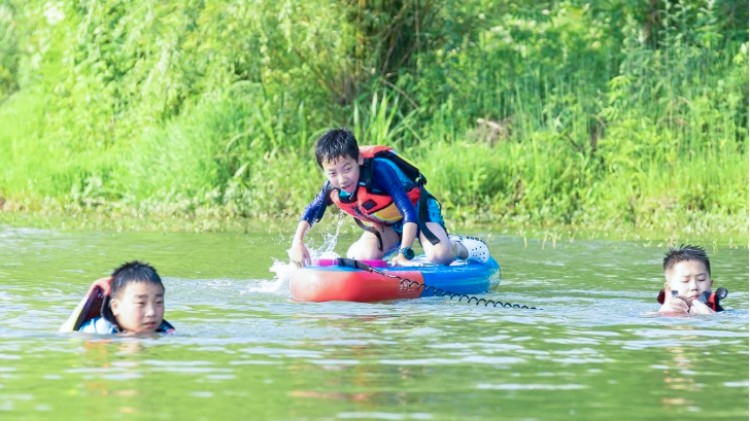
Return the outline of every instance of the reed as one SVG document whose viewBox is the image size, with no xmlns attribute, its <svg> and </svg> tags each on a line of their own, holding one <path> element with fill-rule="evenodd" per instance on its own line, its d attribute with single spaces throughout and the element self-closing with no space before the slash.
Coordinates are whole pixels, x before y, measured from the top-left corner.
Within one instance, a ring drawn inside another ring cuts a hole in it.
<svg viewBox="0 0 750 421">
<path fill-rule="evenodd" d="M 49 212 L 90 212 L 134 209 L 138 212 L 256 218 L 295 217 L 321 185 L 322 177 L 312 158 L 312 143 L 326 128 L 351 127 L 363 143 L 390 144 L 422 168 L 452 221 L 539 226 L 555 225 L 676 229 L 685 226 L 747 231 L 748 56 L 746 12 L 734 2 L 694 0 L 649 3 L 650 10 L 615 1 L 492 2 L 483 0 L 458 1 L 350 2 L 314 1 L 185 3 L 136 1 L 127 7 L 115 0 L 79 4 L 5 1 L 0 6 L 0 192 L 9 209 L 43 209 Z M 651 11 L 660 17 L 656 24 L 646 18 Z"/>
</svg>

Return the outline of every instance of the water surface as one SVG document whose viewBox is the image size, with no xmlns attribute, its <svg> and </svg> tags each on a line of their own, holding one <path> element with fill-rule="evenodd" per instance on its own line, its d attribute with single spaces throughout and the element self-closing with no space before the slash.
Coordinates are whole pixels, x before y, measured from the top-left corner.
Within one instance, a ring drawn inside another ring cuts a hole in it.
<svg viewBox="0 0 750 421">
<path fill-rule="evenodd" d="M 656 293 L 663 282 L 660 267 L 665 246 L 613 241 L 537 241 L 491 233 L 471 233 L 484 236 L 502 268 L 502 281 L 488 298 L 541 307 L 538 311 L 481 307 L 435 298 L 376 304 L 291 302 L 282 262 L 292 232 L 139 233 L 45 230 L 0 225 L 0 419 L 325 420 L 431 420 L 672 419 L 748 419 L 748 248 L 709 248 L 715 282 L 731 291 L 724 304 L 728 311 L 712 316 L 669 318 L 657 316 Z M 151 262 L 164 278 L 167 290 L 167 319 L 177 327 L 177 334 L 158 338 L 97 337 L 56 332 L 94 279 L 108 274 L 114 267 L 133 258 Z M 321 233 L 311 235 L 313 247 L 325 248 Z"/>
</svg>

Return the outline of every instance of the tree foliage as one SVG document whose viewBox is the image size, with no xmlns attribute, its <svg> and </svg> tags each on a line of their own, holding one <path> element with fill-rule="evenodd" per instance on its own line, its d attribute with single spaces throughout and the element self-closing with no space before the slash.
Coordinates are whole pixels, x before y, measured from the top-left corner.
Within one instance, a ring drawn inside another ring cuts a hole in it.
<svg viewBox="0 0 750 421">
<path fill-rule="evenodd" d="M 87 207 L 118 204 L 129 207 L 170 205 L 187 211 L 203 206 L 218 207 L 235 216 L 295 215 L 320 183 L 309 153 L 319 132 L 331 126 L 352 126 L 364 143 L 391 143 L 434 172 L 430 185 L 452 213 L 490 218 L 579 223 L 627 220 L 637 225 L 685 210 L 747 216 L 748 21 L 746 0 L 553 0 L 534 2 L 515 0 L 283 0 L 271 2 L 259 0 L 161 2 L 153 0 L 72 0 L 60 2 L 4 0 L 0 5 L 0 132 L 0 195 L 18 199 L 50 197 Z M 697 180 L 688 167 L 704 172 Z"/>
</svg>

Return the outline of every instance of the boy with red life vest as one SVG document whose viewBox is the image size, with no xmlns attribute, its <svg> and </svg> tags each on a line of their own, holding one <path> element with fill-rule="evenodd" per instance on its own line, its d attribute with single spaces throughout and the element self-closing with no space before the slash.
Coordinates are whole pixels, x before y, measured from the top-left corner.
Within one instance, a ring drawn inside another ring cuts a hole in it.
<svg viewBox="0 0 750 421">
<path fill-rule="evenodd" d="M 437 264 L 449 264 L 457 258 L 484 262 L 489 259 L 489 252 L 485 243 L 481 240 L 469 237 L 448 236 L 437 200 L 424 187 L 424 179 L 417 169 L 396 156 L 388 147 L 382 146 L 360 148 L 352 132 L 344 129 L 333 129 L 325 133 L 316 143 L 315 152 L 316 158 L 327 179 L 318 195 L 306 208 L 296 230 L 289 253 L 291 262 L 301 267 L 311 264 L 310 252 L 304 244 L 305 235 L 312 225 L 321 219 L 327 207 L 333 205 L 350 214 L 365 231 L 359 239 L 350 246 L 346 257 L 364 260 L 380 260 L 392 252 L 399 251 L 390 262 L 395 265 L 408 266 L 413 264 L 414 253 L 412 247 L 415 240 L 419 239 L 428 261 Z"/>
<path fill-rule="evenodd" d="M 704 249 L 697 246 L 687 245 L 676 248 L 670 248 L 663 259 L 663 266 L 666 282 L 657 299 L 663 306 L 659 309 L 659 313 L 681 314 L 711 314 L 723 310 L 719 302 L 720 299 L 725 297 L 727 292 L 723 287 L 712 293 L 711 288 L 713 282 L 711 278 L 710 261 Z"/>
<path fill-rule="evenodd" d="M 124 263 L 114 271 L 110 277 L 97 280 L 92 285 L 87 294 L 59 331 L 64 332 L 78 331 L 86 333 L 107 334 L 137 334 L 174 333 L 174 327 L 163 318 L 165 310 L 164 299 L 165 288 L 156 270 L 150 265 L 137 261 Z"/>
</svg>

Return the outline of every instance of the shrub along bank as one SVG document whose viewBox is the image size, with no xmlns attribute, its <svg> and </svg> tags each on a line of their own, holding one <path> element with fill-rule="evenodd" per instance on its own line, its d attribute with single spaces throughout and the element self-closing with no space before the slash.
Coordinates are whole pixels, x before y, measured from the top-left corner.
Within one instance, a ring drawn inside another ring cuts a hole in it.
<svg viewBox="0 0 750 421">
<path fill-rule="evenodd" d="M 350 126 L 363 143 L 388 143 L 421 166 L 452 221 L 539 227 L 562 226 L 746 234 L 748 209 L 748 89 L 747 2 L 730 0 L 582 1 L 461 0 L 348 1 L 324 0 L 182 2 L 121 1 L 63 2 L 7 0 L 0 5 L 0 191 L 5 211 L 172 215 L 262 219 L 295 217 L 323 181 L 311 155 L 312 143 L 326 127 Z"/>
</svg>

